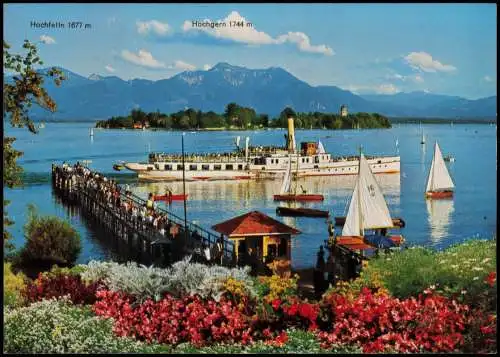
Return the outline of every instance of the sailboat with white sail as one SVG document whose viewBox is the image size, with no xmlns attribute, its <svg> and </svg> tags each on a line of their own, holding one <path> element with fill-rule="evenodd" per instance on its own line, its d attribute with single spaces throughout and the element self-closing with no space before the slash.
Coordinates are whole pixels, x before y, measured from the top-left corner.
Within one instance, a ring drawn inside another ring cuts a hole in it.
<svg viewBox="0 0 500 357">
<path fill-rule="evenodd" d="M 422 145 L 425 144 L 425 137 L 424 132 L 422 129 L 421 142 Z"/>
<path fill-rule="evenodd" d="M 385 199 L 364 155 L 361 153 L 359 163 L 359 173 L 349 206 L 348 211 L 342 231 L 341 235 L 338 239 L 340 243 L 352 244 L 357 242 L 357 246 L 369 245 L 373 247 L 390 247 L 400 245 L 404 240 L 401 235 L 386 236 L 387 229 L 398 228 L 391 216 Z M 366 234 L 366 230 L 375 230 L 375 234 Z"/>
<path fill-rule="evenodd" d="M 439 146 L 436 140 L 433 158 L 427 181 L 426 190 L 425 194 L 426 198 L 433 198 L 437 199 L 442 198 L 449 198 L 453 196 L 454 183 L 449 173 Z"/>
<path fill-rule="evenodd" d="M 279 194 L 273 196 L 275 201 L 320 201 L 324 200 L 324 196 L 320 194 L 308 194 L 304 192 L 300 194 L 297 194 L 297 180 L 292 190 L 292 156 L 288 156 L 289 164 L 285 173 L 280 190 Z M 296 161 L 298 166 L 299 157 L 295 156 Z"/>
</svg>

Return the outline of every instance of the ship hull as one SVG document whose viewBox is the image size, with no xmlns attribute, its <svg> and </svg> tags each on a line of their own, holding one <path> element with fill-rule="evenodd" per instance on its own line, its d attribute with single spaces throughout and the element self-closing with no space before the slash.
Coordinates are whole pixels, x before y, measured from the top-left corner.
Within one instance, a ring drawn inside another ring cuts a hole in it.
<svg viewBox="0 0 500 357">
<path fill-rule="evenodd" d="M 242 180 L 265 179 L 282 179 L 289 164 L 286 161 L 278 165 L 258 165 L 252 164 L 246 165 L 245 170 L 225 170 L 225 163 L 210 163 L 209 170 L 200 170 L 205 163 L 186 163 L 186 168 L 184 175 L 186 181 L 221 180 Z M 293 177 L 327 176 L 358 175 L 358 160 L 338 161 L 321 163 L 319 164 L 308 164 L 300 165 L 299 169 L 291 173 Z M 164 164 L 144 163 L 128 163 L 124 166 L 129 170 L 136 172 L 140 180 L 149 181 L 179 181 L 183 180 L 183 169 L 163 170 Z M 400 171 L 400 162 L 399 157 L 382 157 L 368 160 L 373 174 L 398 174 Z M 214 170 L 215 165 L 223 166 L 220 170 Z M 172 163 L 172 168 L 177 168 L 177 163 Z M 195 170 L 189 169 L 193 165 L 197 165 Z M 234 163 L 233 168 L 239 167 Z"/>
</svg>

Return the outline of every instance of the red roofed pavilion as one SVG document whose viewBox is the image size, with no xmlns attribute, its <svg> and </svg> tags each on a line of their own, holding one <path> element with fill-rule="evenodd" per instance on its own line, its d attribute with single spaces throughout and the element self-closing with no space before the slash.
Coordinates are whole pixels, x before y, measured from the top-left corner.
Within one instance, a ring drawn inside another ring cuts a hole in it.
<svg viewBox="0 0 500 357">
<path fill-rule="evenodd" d="M 258 211 L 253 211 L 242 215 L 217 224 L 211 227 L 216 231 L 225 235 L 235 243 L 235 251 L 238 262 L 248 263 L 251 260 L 256 258 L 268 264 L 277 258 L 291 260 L 291 243 L 290 239 L 292 235 L 300 234 L 300 231 L 281 222 Z"/>
</svg>

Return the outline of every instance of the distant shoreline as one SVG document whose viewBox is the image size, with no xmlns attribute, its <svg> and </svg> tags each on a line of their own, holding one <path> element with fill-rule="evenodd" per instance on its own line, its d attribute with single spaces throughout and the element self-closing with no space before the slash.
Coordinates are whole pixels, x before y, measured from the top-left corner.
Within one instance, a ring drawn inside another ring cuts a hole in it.
<svg viewBox="0 0 500 357">
<path fill-rule="evenodd" d="M 452 123 L 457 125 L 462 124 L 496 124 L 498 119 L 477 119 L 473 118 L 467 119 L 432 118 L 393 118 L 389 117 L 390 124 L 417 124 L 421 123 L 426 124 L 448 124 Z M 64 119 L 58 120 L 50 119 L 52 120 L 42 119 L 31 119 L 36 123 L 44 122 L 45 123 L 85 123 L 94 124 L 103 119 Z M 198 129 L 189 129 L 183 131 L 246 131 L 246 130 L 239 128 L 240 129 L 226 128 L 202 128 Z M 258 128 L 254 129 L 250 129 L 250 131 L 257 130 L 265 130 L 268 128 Z M 313 128 L 313 130 L 333 130 L 331 129 Z M 297 128 L 294 130 L 309 130 L 311 129 Z M 269 128 L 269 130 L 283 129 L 285 128 Z M 181 131 L 183 130 L 171 129 L 167 129 L 170 131 Z M 3 123 L 9 123 L 9 119 L 5 119 Z M 127 128 L 126 130 L 141 130 L 137 129 Z M 163 128 L 153 128 L 160 130 L 166 130 Z M 113 129 L 117 131 L 122 129 Z"/>
<path fill-rule="evenodd" d="M 391 124 L 399 123 L 408 124 L 417 124 L 421 123 L 428 124 L 451 124 L 449 123 L 458 124 L 489 124 L 493 123 L 493 124 L 497 123 L 497 120 L 493 118 L 488 119 L 482 118 L 457 119 L 449 118 L 402 118 L 398 117 L 394 118 L 389 117 Z"/>
</svg>

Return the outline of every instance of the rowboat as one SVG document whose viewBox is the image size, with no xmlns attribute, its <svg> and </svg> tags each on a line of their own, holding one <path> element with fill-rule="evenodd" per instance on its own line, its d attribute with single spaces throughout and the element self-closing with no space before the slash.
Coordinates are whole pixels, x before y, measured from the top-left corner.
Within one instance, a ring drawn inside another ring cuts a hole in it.
<svg viewBox="0 0 500 357">
<path fill-rule="evenodd" d="M 434 154 L 427 182 L 425 196 L 427 198 L 440 199 L 445 198 L 449 198 L 453 197 L 453 192 L 454 184 L 449 173 L 442 155 L 441 151 L 437 142 L 436 141 L 435 146 Z"/>
<path fill-rule="evenodd" d="M 164 195 L 155 195 L 153 196 L 155 201 L 164 201 L 183 200 L 187 200 L 188 195 L 180 194 L 174 194 L 170 195 L 166 194 Z"/>
<path fill-rule="evenodd" d="M 281 207 L 277 207 L 276 212 L 278 215 L 283 216 L 295 216 L 316 217 L 329 217 L 329 211 L 305 208 L 297 208 Z"/>
</svg>

